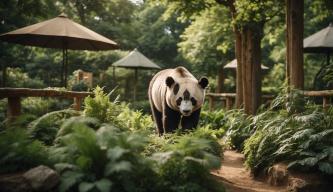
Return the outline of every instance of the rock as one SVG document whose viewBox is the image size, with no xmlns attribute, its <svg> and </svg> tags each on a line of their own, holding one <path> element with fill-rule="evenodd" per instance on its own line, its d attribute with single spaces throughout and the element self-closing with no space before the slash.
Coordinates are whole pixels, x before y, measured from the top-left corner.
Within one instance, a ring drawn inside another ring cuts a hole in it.
<svg viewBox="0 0 333 192">
<path fill-rule="evenodd" d="M 28 182 L 22 175 L 23 174 L 10 174 L 6 175 L 0 175 L 0 191 L 9 192 L 29 192 L 33 191 L 33 190 Z"/>
<path fill-rule="evenodd" d="M 277 186 L 282 186 L 287 184 L 288 180 L 288 174 L 287 165 L 280 163 L 269 168 L 267 173 L 268 175 L 268 182 L 270 185 Z"/>
<path fill-rule="evenodd" d="M 40 165 L 40 166 L 33 168 L 24 173 L 23 176 L 30 184 L 34 190 L 39 191 L 47 191 L 51 189 L 57 185 L 59 181 L 59 176 L 57 172 L 44 165 Z"/>
</svg>

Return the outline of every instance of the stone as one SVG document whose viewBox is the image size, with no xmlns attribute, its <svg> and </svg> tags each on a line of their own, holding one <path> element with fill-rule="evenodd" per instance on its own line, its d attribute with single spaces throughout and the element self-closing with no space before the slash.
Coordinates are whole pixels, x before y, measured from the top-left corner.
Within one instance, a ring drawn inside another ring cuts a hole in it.
<svg viewBox="0 0 333 192">
<path fill-rule="evenodd" d="M 57 172 L 47 166 L 41 165 L 40 166 L 33 168 L 24 173 L 23 176 L 29 183 L 35 191 L 47 191 L 55 187 L 59 182 L 59 175 Z"/>
</svg>

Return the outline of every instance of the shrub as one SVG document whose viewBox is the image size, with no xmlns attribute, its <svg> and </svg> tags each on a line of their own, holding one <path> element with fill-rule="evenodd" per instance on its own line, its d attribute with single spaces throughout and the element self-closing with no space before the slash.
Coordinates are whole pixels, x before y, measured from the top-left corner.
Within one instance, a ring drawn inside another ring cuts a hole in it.
<svg viewBox="0 0 333 192">
<path fill-rule="evenodd" d="M 51 112 L 44 115 L 29 124 L 29 129 L 30 133 L 33 137 L 34 138 L 39 140 L 43 142 L 48 145 L 52 145 L 56 135 L 60 127 L 65 120 L 73 116 L 77 116 L 80 115 L 80 112 L 74 110 L 66 109 L 64 110 Z"/>
<path fill-rule="evenodd" d="M 8 129 L 4 131 L 0 132 L 0 173 L 8 173 L 10 172 L 26 170 L 33 167 L 40 165 L 50 165 L 52 164 L 48 157 L 48 149 L 39 141 L 31 139 L 24 129 L 14 128 L 12 129 Z"/>
</svg>

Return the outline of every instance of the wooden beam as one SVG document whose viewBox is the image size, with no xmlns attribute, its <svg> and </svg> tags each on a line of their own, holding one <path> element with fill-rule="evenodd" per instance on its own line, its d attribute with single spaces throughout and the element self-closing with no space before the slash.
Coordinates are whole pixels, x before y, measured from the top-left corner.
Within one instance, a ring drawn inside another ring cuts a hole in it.
<svg viewBox="0 0 333 192">
<path fill-rule="evenodd" d="M 53 90 L 39 89 L 19 88 L 0 88 L 0 100 L 1 98 L 18 97 L 59 97 L 68 98 L 81 97 L 81 98 L 91 95 L 89 96 L 93 96 L 93 93 L 89 92 L 85 92 L 65 91 Z"/>
</svg>

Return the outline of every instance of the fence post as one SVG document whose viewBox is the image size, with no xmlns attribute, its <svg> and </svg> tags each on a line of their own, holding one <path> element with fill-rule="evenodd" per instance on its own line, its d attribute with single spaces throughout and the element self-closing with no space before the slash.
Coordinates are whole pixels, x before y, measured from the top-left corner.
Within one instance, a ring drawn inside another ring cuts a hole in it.
<svg viewBox="0 0 333 192">
<path fill-rule="evenodd" d="M 214 97 L 212 96 L 208 96 L 209 102 L 209 111 L 212 111 L 214 108 L 214 104 L 215 106 L 214 101 Z"/>
<path fill-rule="evenodd" d="M 15 118 L 21 114 L 21 98 L 19 97 L 10 97 L 6 98 L 8 99 L 8 105 L 7 114 L 9 120 L 10 118 L 10 121 L 14 120 Z"/>
<path fill-rule="evenodd" d="M 82 102 L 82 97 L 74 97 L 74 108 L 75 110 L 80 111 Z"/>
<path fill-rule="evenodd" d="M 330 98 L 328 97 L 323 97 L 323 109 L 325 109 L 325 110 L 329 108 L 330 104 Z"/>
<path fill-rule="evenodd" d="M 226 109 L 228 110 L 232 109 L 233 105 L 233 99 L 230 97 L 226 97 Z"/>
</svg>

